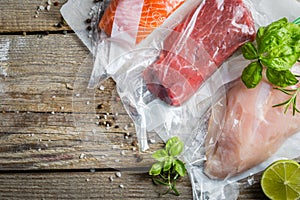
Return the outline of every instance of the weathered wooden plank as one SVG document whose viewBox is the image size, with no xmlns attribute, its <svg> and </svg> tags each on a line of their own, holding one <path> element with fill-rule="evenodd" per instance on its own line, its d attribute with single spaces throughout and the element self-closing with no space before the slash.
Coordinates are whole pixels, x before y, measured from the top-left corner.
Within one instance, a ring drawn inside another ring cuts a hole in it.
<svg viewBox="0 0 300 200">
<path fill-rule="evenodd" d="M 49 171 L 45 172 L 41 171 L 35 173 L 31 172 L 15 173 L 4 173 L 0 174 L 0 198 L 3 199 L 121 199 L 192 199 L 192 191 L 190 182 L 188 177 L 181 178 L 177 183 L 177 187 L 181 194 L 178 198 L 171 194 L 160 196 L 158 195 L 166 190 L 163 186 L 157 186 L 153 184 L 149 175 L 142 171 L 135 171 L 134 173 L 129 171 L 121 171 L 121 177 L 116 177 L 116 171 L 99 171 L 92 169 L 90 173 L 88 168 L 86 172 L 61 172 Z M 251 184 L 248 178 L 240 181 L 240 194 L 238 199 L 242 200 L 251 199 L 266 199 L 260 187 L 260 181 L 261 173 L 252 177 L 251 178 Z M 124 186 L 124 188 L 120 188 L 120 184 Z M 21 193 L 17 191 L 22 191 Z"/>
<path fill-rule="evenodd" d="M 136 140 L 135 130 L 118 97 L 115 87 L 115 83 L 110 79 L 102 83 L 103 89 L 96 88 L 90 90 L 86 88 L 93 65 L 88 51 L 74 34 L 63 35 L 59 34 L 52 34 L 40 38 L 35 35 L 19 36 L 14 35 L 0 36 L 0 55 L 1 59 L 0 66 L 1 71 L 0 80 L 0 138 L 0 169 L 6 169 L 69 168 L 106 167 L 120 168 L 125 167 L 150 166 L 153 161 L 150 157 L 149 151 L 143 155 L 143 159 L 137 155 L 138 148 L 131 143 Z M 157 139 L 158 145 L 162 145 L 161 140 Z M 124 138 L 125 134 L 129 134 L 128 138 Z"/>
<path fill-rule="evenodd" d="M 41 31 L 48 31 L 69 30 L 70 28 L 66 26 L 58 28 L 59 27 L 54 26 L 61 21 L 60 9 L 62 5 L 67 0 L 58 0 L 59 4 L 58 6 L 51 5 L 49 12 L 45 9 L 45 10 L 38 11 L 38 7 L 42 6 L 46 9 L 47 4 L 47 0 L 7 0 L 2 2 L 1 1 L 0 11 L 1 15 L 0 16 L 0 33 L 32 32 Z M 52 0 L 52 4 L 53 3 L 57 1 Z"/>
<path fill-rule="evenodd" d="M 0 198 L 3 199 L 122 199 L 192 199 L 191 186 L 187 177 L 178 181 L 180 193 L 182 194 L 178 197 L 171 195 L 159 196 L 159 191 L 163 189 L 155 186 L 148 175 L 144 173 L 137 174 L 139 173 L 122 172 L 119 178 L 115 175 L 115 172 L 100 172 L 90 173 L 92 172 L 54 173 L 38 173 L 4 174 L 0 174 Z M 113 181 L 109 180 L 112 176 Z"/>
<path fill-rule="evenodd" d="M 146 173 L 140 172 L 121 172 L 121 177 L 117 177 L 115 172 L 99 172 L 94 172 L 66 172 L 62 173 L 57 172 L 45 173 L 5 173 L 0 175 L 0 195 L 1 199 L 84 199 L 167 199 L 192 199 L 192 189 L 188 177 L 180 179 L 177 183 L 178 190 L 180 191 L 181 195 L 177 197 L 171 194 L 161 196 L 158 194 L 164 192 L 165 188 L 161 186 L 156 186 L 152 183 L 151 178 Z M 248 184 L 247 180 L 240 181 L 241 187 L 239 199 L 266 199 L 265 195 L 263 194 L 259 184 L 259 176 L 255 176 L 251 185 Z M 121 189 L 120 184 L 125 187 Z M 15 191 L 23 191 L 20 193 Z"/>
</svg>

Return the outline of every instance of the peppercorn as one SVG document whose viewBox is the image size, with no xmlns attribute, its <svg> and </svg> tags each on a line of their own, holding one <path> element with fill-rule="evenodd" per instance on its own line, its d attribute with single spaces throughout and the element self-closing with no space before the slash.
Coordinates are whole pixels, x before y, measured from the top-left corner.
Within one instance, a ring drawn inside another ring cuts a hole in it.
<svg viewBox="0 0 300 200">
<path fill-rule="evenodd" d="M 89 24 L 89 22 L 90 24 L 92 20 L 89 18 L 84 21 Z"/>
</svg>

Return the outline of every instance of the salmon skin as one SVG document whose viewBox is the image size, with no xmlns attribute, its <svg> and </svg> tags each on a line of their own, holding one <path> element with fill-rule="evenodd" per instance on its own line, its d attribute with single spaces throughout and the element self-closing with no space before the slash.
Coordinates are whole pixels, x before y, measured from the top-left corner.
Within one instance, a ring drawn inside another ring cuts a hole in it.
<svg viewBox="0 0 300 200">
<path fill-rule="evenodd" d="M 118 22 L 118 27 L 121 27 L 124 31 L 132 29 L 138 28 L 138 32 L 136 38 L 136 44 L 147 37 L 153 30 L 161 25 L 167 17 L 168 18 L 185 0 L 144 0 L 143 4 L 139 23 L 138 27 L 132 26 L 126 22 L 123 23 L 122 21 Z M 109 36 L 111 36 L 114 21 L 117 8 L 120 2 L 126 0 L 112 0 L 110 4 L 104 13 L 99 23 L 99 28 L 105 32 Z M 126 16 L 130 14 L 130 7 L 134 6 L 130 0 L 125 3 L 129 6 L 127 8 L 123 7 L 117 11 L 120 16 L 121 15 Z"/>
<path fill-rule="evenodd" d="M 271 107 L 274 105 L 286 101 L 289 96 L 275 89 L 273 85 L 264 80 L 259 85 L 252 89 L 247 89 L 240 78 L 232 83 L 231 87 L 227 92 L 226 96 L 213 106 L 214 114 L 211 118 L 208 127 L 208 132 L 205 143 L 206 149 L 206 161 L 204 171 L 210 178 L 217 179 L 223 179 L 227 177 L 231 177 L 247 170 L 261 163 L 274 154 L 287 138 L 300 131 L 300 114 L 293 115 L 291 107 L 284 115 L 284 107 Z M 300 100 L 298 97 L 296 105 L 300 105 Z"/>
<path fill-rule="evenodd" d="M 186 101 L 198 90 L 202 83 L 212 75 L 218 67 L 244 43 L 255 39 L 255 31 L 254 22 L 251 13 L 244 4 L 242 0 L 204 0 L 198 8 L 183 20 L 166 39 L 164 43 L 165 48 L 161 52 L 158 60 L 151 65 L 144 71 L 143 76 L 148 89 L 155 95 L 170 105 L 177 106 L 181 105 Z"/>
</svg>

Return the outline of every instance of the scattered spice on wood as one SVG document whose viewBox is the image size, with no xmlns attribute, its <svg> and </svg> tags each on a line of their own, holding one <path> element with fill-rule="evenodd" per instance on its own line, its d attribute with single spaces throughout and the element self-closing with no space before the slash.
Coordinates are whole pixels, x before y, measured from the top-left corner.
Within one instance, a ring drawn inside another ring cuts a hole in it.
<svg viewBox="0 0 300 200">
<path fill-rule="evenodd" d="M 50 11 L 51 7 L 50 5 L 47 5 L 46 8 L 47 11 Z"/>
<path fill-rule="evenodd" d="M 143 160 L 143 156 L 138 152 L 135 154 L 136 162 L 141 162 Z"/>
<path fill-rule="evenodd" d="M 103 109 L 104 107 L 104 105 L 103 104 L 99 104 L 97 107 L 97 109 Z"/>
<path fill-rule="evenodd" d="M 155 139 L 149 139 L 149 141 L 152 145 L 153 144 L 156 142 Z"/>
<path fill-rule="evenodd" d="M 138 141 L 136 140 L 135 139 L 132 143 L 132 147 L 133 146 L 137 147 L 138 145 Z"/>
<path fill-rule="evenodd" d="M 102 85 L 98 88 L 102 91 L 106 90 L 104 89 L 106 88 Z"/>
<path fill-rule="evenodd" d="M 59 22 L 55 24 L 54 27 L 58 28 L 62 28 L 63 26 L 61 22 Z"/>
<path fill-rule="evenodd" d="M 123 156 L 127 155 L 126 154 L 125 150 L 123 150 L 119 153 Z"/>
<path fill-rule="evenodd" d="M 79 159 L 85 159 L 86 157 L 87 156 L 83 153 L 81 153 L 79 157 Z"/>
<path fill-rule="evenodd" d="M 121 172 L 116 172 L 115 176 L 116 174 L 116 177 L 120 178 L 122 176 Z"/>
<path fill-rule="evenodd" d="M 66 83 L 66 88 L 69 90 L 73 90 L 74 88 L 73 87 L 70 83 Z"/>
</svg>

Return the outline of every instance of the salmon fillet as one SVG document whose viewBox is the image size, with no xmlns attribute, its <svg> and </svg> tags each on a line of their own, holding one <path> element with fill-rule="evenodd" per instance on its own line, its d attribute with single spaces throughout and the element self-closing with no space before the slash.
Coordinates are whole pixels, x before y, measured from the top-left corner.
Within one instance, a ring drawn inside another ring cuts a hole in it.
<svg viewBox="0 0 300 200">
<path fill-rule="evenodd" d="M 216 112 L 213 118 L 212 116 L 208 128 L 208 134 L 206 138 L 206 154 L 207 160 L 205 164 L 205 173 L 210 177 L 220 179 L 236 175 L 257 165 L 264 161 L 277 151 L 286 139 L 300 130 L 300 114 L 295 114 L 293 117 L 291 107 L 285 115 L 282 107 L 271 107 L 286 100 L 290 97 L 275 89 L 268 82 L 262 81 L 255 89 L 247 89 L 239 78 L 234 83 L 231 89 L 229 89 L 226 95 L 226 99 L 223 98 L 214 108 Z M 300 100 L 298 97 L 297 105 L 300 105 Z M 225 124 L 220 125 L 223 118 Z"/>
<path fill-rule="evenodd" d="M 117 22 L 117 26 L 120 27 L 124 31 L 129 31 L 138 28 L 138 31 L 136 39 L 136 43 L 138 43 L 149 35 L 153 30 L 161 25 L 167 17 L 168 18 L 185 0 L 145 0 L 142 9 L 141 16 L 134 16 L 134 13 L 130 13 L 134 5 L 131 1 L 117 0 L 112 0 L 110 4 L 104 13 L 99 23 L 99 28 L 105 32 L 109 37 L 111 34 L 117 8 L 120 3 L 122 3 L 122 6 L 118 8 L 118 15 L 127 16 L 132 15 L 134 21 L 136 17 L 140 17 L 140 19 L 138 27 L 135 27 L 135 25 L 128 24 L 128 20 L 120 21 Z"/>
</svg>

